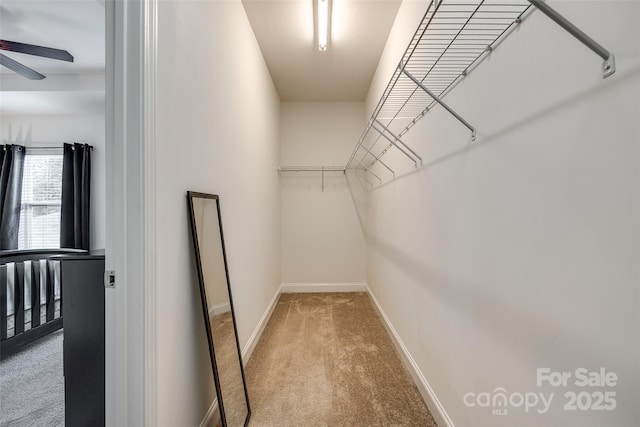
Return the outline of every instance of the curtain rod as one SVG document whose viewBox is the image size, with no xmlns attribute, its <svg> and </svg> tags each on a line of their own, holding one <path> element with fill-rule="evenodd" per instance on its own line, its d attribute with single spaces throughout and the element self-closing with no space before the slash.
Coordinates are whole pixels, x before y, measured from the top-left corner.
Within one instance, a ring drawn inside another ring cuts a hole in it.
<svg viewBox="0 0 640 427">
<path fill-rule="evenodd" d="M 31 150 L 61 150 L 65 147 L 61 146 L 21 146 L 26 149 Z M 2 150 L 6 151 L 8 145 L 13 145 L 11 144 L 2 144 Z M 93 151 L 94 147 L 90 145 L 89 146 L 90 150 Z M 75 148 L 72 144 L 72 149 L 76 149 Z"/>
<path fill-rule="evenodd" d="M 44 149 L 48 150 L 55 149 L 63 149 L 63 147 L 59 146 L 40 146 L 32 147 L 26 146 L 25 148 L 29 150 L 33 150 Z"/>
<path fill-rule="evenodd" d="M 24 147 L 28 150 L 62 150 L 64 146 L 44 146 L 28 147 Z M 93 146 L 89 146 L 90 150 L 93 152 L 94 148 Z M 76 149 L 75 148 L 72 144 L 72 149 Z"/>
</svg>

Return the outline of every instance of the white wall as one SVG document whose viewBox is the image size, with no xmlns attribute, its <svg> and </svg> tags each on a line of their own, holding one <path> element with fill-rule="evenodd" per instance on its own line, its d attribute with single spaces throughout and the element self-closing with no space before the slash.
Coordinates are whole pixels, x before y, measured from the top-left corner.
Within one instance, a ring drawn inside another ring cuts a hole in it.
<svg viewBox="0 0 640 427">
<path fill-rule="evenodd" d="M 214 389 L 201 309 L 187 211 L 186 190 L 219 194 L 220 203 L 240 345 L 245 346 L 280 285 L 280 191 L 277 170 L 279 159 L 279 100 L 240 1 L 158 1 L 158 44 L 156 188 L 157 208 L 157 425 L 162 426 L 198 426 L 214 399 Z"/>
<path fill-rule="evenodd" d="M 27 147 L 48 146 L 57 146 L 61 148 L 63 143 L 84 143 L 92 145 L 94 149 L 92 156 L 91 214 L 91 249 L 104 249 L 105 241 L 105 122 L 104 113 L 85 115 L 76 114 L 50 115 L 24 115 L 16 116 L 4 115 L 0 121 L 2 143 L 19 144 Z"/>
<path fill-rule="evenodd" d="M 327 283 L 361 283 L 365 281 L 365 247 L 363 235 L 345 175 L 334 173 L 325 173 L 323 190 L 321 173 L 287 173 L 281 175 L 282 219 L 282 279 L 284 283 L 308 284 Z M 364 102 L 286 102 L 281 104 L 281 165 L 286 166 L 344 166 L 355 144 L 359 137 L 364 123 Z"/>
<path fill-rule="evenodd" d="M 406 142 L 424 156 L 425 167 L 369 193 L 367 210 L 367 282 L 455 426 L 556 426 L 639 426 L 639 332 L 640 184 L 640 2 L 606 1 L 577 2 L 553 1 L 548 2 L 616 55 L 617 73 L 603 81 L 600 59 L 539 12 L 533 13 L 497 50 L 446 97 L 447 102 L 479 130 L 477 142 L 471 143 L 469 131 L 442 109 L 436 107 L 406 135 Z M 550 411 L 544 414 L 509 406 L 507 416 L 492 415 L 490 408 L 464 406 L 463 397 L 467 392 L 491 392 L 502 386 L 508 392 L 555 392 Z M 370 112 L 405 48 L 407 31 L 411 32 L 419 18 L 414 2 L 404 2 L 367 101 Z M 615 387 L 579 388 L 570 380 L 567 387 L 550 388 L 536 386 L 536 368 L 572 372 L 581 367 L 614 371 L 620 379 Z M 615 391 L 617 406 L 613 411 L 563 411 L 567 392 Z"/>
</svg>

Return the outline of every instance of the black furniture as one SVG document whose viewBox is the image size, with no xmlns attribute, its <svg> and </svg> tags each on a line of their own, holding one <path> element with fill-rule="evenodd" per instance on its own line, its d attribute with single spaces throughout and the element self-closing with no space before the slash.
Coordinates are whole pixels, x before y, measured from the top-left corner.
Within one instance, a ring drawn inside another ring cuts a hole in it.
<svg viewBox="0 0 640 427">
<path fill-rule="evenodd" d="M 93 426 L 98 427 L 105 425 L 105 290 L 103 282 L 105 267 L 104 254 L 88 254 L 86 255 L 60 256 L 55 259 L 60 261 L 61 278 L 63 295 L 64 329 L 64 351 L 65 401 L 65 427 Z"/>
<path fill-rule="evenodd" d="M 63 323 L 63 310 L 61 310 L 62 293 L 60 291 L 60 280 L 57 276 L 55 256 L 64 255 L 85 255 L 88 251 L 72 249 L 40 249 L 36 250 L 10 250 L 0 251 L 0 353 L 4 358 L 18 351 L 28 344 L 62 327 Z M 26 296 L 30 295 L 29 301 Z"/>
</svg>

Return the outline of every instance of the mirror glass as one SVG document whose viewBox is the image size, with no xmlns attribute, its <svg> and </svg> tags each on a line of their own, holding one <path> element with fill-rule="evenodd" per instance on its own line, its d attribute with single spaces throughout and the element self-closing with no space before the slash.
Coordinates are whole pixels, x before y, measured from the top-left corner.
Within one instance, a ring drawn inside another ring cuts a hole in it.
<svg viewBox="0 0 640 427">
<path fill-rule="evenodd" d="M 250 413 L 250 408 L 240 353 L 228 274 L 218 195 L 188 192 L 189 211 L 199 279 L 203 310 L 222 426 L 244 426 L 248 424 Z"/>
</svg>

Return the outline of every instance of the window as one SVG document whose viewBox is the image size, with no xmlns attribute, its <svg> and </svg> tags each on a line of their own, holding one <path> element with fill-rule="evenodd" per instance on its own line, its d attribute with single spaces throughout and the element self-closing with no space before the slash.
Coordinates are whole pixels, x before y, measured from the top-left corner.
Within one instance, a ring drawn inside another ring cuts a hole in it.
<svg viewBox="0 0 640 427">
<path fill-rule="evenodd" d="M 22 201 L 20 219 L 18 249 L 25 249 L 60 248 L 61 199 L 62 179 L 62 171 L 63 155 L 57 150 L 32 150 L 36 153 L 26 153 L 24 166 L 22 190 Z"/>
</svg>

